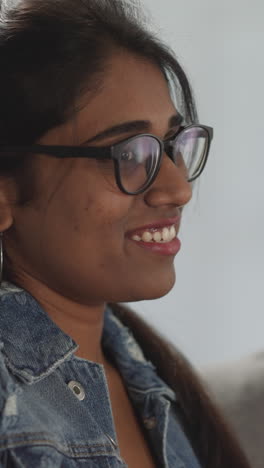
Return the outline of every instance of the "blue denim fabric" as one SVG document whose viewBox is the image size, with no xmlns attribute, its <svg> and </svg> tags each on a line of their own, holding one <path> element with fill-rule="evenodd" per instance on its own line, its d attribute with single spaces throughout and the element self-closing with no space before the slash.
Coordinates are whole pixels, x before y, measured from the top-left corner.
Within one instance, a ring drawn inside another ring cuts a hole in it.
<svg viewBox="0 0 264 468">
<path fill-rule="evenodd" d="M 55 468 L 59 467 L 68 468 L 84 467 L 89 468 L 123 468 L 127 466 L 121 458 L 118 446 L 105 372 L 102 365 L 74 356 L 77 346 L 73 340 L 57 327 L 33 297 L 27 292 L 9 283 L 4 283 L 0 291 L 0 404 L 1 411 L 0 430 L 0 467 L 17 468 Z M 117 367 L 123 378 L 131 400 L 139 416 L 151 449 L 159 467 L 174 468 L 199 468 L 198 462 L 177 418 L 177 398 L 174 392 L 159 378 L 152 363 L 145 359 L 131 332 L 106 308 L 102 343 L 104 348 L 114 359 Z"/>
</svg>

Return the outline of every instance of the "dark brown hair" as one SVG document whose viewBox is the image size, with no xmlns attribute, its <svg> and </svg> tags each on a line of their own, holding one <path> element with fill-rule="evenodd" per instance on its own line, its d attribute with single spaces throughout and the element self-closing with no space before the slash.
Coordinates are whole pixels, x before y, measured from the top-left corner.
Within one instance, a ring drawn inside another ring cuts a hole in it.
<svg viewBox="0 0 264 468">
<path fill-rule="evenodd" d="M 117 47 L 122 47 L 151 61 L 159 66 L 167 78 L 171 92 L 176 99 L 178 109 L 184 116 L 186 124 L 197 121 L 197 114 L 189 83 L 173 52 L 153 35 L 148 29 L 139 9 L 135 5 L 135 1 L 113 0 L 0 0 L 0 145 L 29 145 L 35 142 L 50 129 L 75 117 L 77 100 L 87 92 L 92 94 L 99 90 L 102 84 L 108 61 Z M 179 352 L 174 349 L 145 325 L 136 315 L 115 305 L 115 311 L 125 323 L 132 328 L 147 357 L 156 365 L 158 373 L 177 393 L 181 402 L 184 426 L 203 468 L 245 468 L 249 466 L 233 437 L 217 412 L 192 369 Z M 0 153 L 0 177 L 10 176 L 15 179 L 20 190 L 19 203 L 25 203 L 28 199 L 32 183 L 29 177 L 31 156 L 24 154 L 8 156 Z"/>
<path fill-rule="evenodd" d="M 100 87 L 109 57 L 116 47 L 121 47 L 155 62 L 166 74 L 178 97 L 187 121 L 192 122 L 196 117 L 196 111 L 189 84 L 184 72 L 171 52 L 153 37 L 140 23 L 136 8 L 127 1 L 118 0 L 0 0 L 0 61 L 1 65 L 0 80 L 0 100 L 1 104 L 0 123 L 0 144 L 31 144 L 53 127 L 63 124 L 74 116 L 77 99 L 86 92 L 95 93 Z M 4 168 L 0 160 L 0 173 Z M 14 169 L 12 157 L 11 171 Z"/>
<path fill-rule="evenodd" d="M 1 105 L 0 118 L 0 145 L 29 145 L 35 142 L 50 129 L 73 119 L 77 111 L 76 100 L 86 93 L 91 96 L 99 90 L 102 83 L 109 59 L 118 47 L 124 48 L 157 64 L 166 76 L 172 92 L 177 99 L 179 111 L 184 115 L 187 124 L 196 121 L 196 110 L 189 84 L 184 72 L 171 51 L 147 31 L 145 23 L 140 21 L 140 10 L 136 8 L 135 3 L 124 0 L 0 0 L 0 101 Z M 27 202 L 27 172 L 31 156 L 21 154 L 10 157 L 0 154 L 0 174 L 8 174 L 16 178 L 20 191 L 20 203 Z"/>
</svg>

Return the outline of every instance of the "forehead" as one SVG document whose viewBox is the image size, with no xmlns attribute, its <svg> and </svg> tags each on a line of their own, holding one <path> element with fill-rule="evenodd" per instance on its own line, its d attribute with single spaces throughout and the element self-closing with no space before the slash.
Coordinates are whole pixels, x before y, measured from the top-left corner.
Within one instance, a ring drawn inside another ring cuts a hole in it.
<svg viewBox="0 0 264 468">
<path fill-rule="evenodd" d="M 109 67 L 105 75 L 102 87 L 98 94 L 91 98 L 78 114 L 78 121 L 81 132 L 84 125 L 91 135 L 106 127 L 130 120 L 150 120 L 154 125 L 161 126 L 164 124 L 165 130 L 167 130 L 168 120 L 170 116 L 177 112 L 171 98 L 167 81 L 158 66 L 147 60 L 123 51 L 111 58 Z"/>
<path fill-rule="evenodd" d="M 81 109 L 74 116 L 73 120 L 59 127 L 51 129 L 45 136 L 44 144 L 75 144 L 75 140 L 87 140 L 104 129 L 127 121 L 140 120 L 149 120 L 152 125 L 152 132 L 162 137 L 168 131 L 168 119 L 177 112 L 171 98 L 167 81 L 158 66 L 147 60 L 125 51 L 120 51 L 112 56 L 107 65 L 102 84 L 99 91 L 91 97 L 88 91 L 77 104 L 77 109 Z"/>
</svg>

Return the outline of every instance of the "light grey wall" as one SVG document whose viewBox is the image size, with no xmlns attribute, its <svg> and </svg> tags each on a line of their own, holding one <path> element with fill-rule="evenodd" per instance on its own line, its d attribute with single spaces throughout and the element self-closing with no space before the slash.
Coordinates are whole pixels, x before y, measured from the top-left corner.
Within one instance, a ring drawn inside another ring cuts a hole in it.
<svg viewBox="0 0 264 468">
<path fill-rule="evenodd" d="M 131 305 L 184 351 L 195 364 L 202 365 L 223 360 L 229 360 L 259 349 L 264 349 L 264 156 L 263 151 L 264 129 L 264 0 L 187 0 L 183 2 L 175 0 L 146 0 L 142 3 L 147 6 L 162 36 L 173 47 L 190 78 L 196 95 L 201 122 L 215 127 L 215 138 L 208 165 L 192 201 L 186 209 L 180 236 L 182 248 L 175 261 L 177 280 L 172 292 L 161 300 L 135 303 Z"/>
</svg>

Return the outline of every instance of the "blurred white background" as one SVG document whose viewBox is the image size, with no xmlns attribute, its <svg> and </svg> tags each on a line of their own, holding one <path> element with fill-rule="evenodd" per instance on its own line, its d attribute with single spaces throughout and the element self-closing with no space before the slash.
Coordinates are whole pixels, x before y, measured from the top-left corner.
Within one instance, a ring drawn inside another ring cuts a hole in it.
<svg viewBox="0 0 264 468">
<path fill-rule="evenodd" d="M 190 79 L 197 99 L 200 122 L 215 127 L 215 136 L 207 167 L 194 193 L 193 199 L 186 209 L 180 234 L 182 248 L 175 261 L 177 280 L 173 292 L 161 299 L 130 304 L 185 353 L 194 364 L 201 366 L 220 361 L 231 360 L 264 347 L 264 165 L 263 143 L 264 127 L 264 0 L 187 0 L 183 2 L 176 0 L 142 0 L 142 4 L 146 6 L 159 33 L 174 49 Z"/>
</svg>

